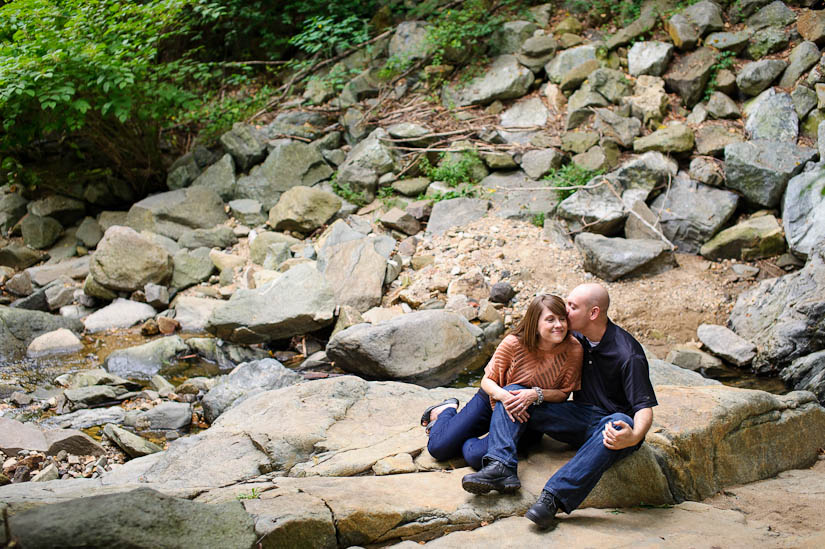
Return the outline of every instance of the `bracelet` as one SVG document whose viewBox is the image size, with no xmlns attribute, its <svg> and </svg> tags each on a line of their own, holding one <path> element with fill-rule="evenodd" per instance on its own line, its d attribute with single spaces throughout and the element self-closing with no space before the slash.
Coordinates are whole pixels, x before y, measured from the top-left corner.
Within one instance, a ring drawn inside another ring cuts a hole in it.
<svg viewBox="0 0 825 549">
<path fill-rule="evenodd" d="M 544 399 L 542 389 L 537 386 L 532 389 L 537 393 L 538 397 L 537 401 L 533 404 L 538 405 L 542 404 L 542 403 Z"/>
</svg>

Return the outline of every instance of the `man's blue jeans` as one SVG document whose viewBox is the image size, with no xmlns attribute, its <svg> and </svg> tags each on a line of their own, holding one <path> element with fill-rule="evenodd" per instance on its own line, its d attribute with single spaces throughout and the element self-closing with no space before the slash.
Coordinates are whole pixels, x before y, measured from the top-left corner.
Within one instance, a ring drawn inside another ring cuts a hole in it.
<svg viewBox="0 0 825 549">
<path fill-rule="evenodd" d="M 578 448 L 576 455 L 550 478 L 544 488 L 551 493 L 560 501 L 562 510 L 569 513 L 578 507 L 594 487 L 603 474 L 611 465 L 639 448 L 641 444 L 620 450 L 610 450 L 603 445 L 602 431 L 608 422 L 620 420 L 625 421 L 632 429 L 633 421 L 627 414 L 617 413 L 610 414 L 596 406 L 569 401 L 558 403 L 545 403 L 530 408 L 530 420 L 525 423 L 512 422 L 502 406 L 497 406 L 492 414 L 487 454 L 484 458 L 492 458 L 512 468 L 517 468 L 516 445 L 526 428 L 543 432 L 555 439 L 572 445 Z"/>
</svg>

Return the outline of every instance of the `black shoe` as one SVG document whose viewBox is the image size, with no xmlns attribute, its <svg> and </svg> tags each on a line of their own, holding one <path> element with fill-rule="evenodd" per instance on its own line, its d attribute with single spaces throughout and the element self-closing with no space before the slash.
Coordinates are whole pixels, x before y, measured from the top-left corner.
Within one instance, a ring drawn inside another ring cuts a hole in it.
<svg viewBox="0 0 825 549">
<path fill-rule="evenodd" d="M 538 500 L 526 513 L 525 517 L 535 523 L 540 528 L 545 530 L 556 524 L 556 520 L 555 516 L 559 508 L 559 503 L 553 494 L 543 489 Z"/>
<path fill-rule="evenodd" d="M 492 490 L 496 490 L 502 493 L 511 493 L 516 491 L 522 486 L 515 470 L 494 459 L 489 459 L 481 470 L 475 473 L 465 475 L 462 480 L 462 486 L 465 491 L 475 494 L 486 494 Z"/>
</svg>

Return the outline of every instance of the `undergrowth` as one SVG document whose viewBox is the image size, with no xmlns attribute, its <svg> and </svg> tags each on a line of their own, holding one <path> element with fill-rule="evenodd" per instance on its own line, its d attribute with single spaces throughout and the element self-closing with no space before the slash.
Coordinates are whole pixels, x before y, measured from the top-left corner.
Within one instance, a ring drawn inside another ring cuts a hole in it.
<svg viewBox="0 0 825 549">
<path fill-rule="evenodd" d="M 563 167 L 553 170 L 544 176 L 543 180 L 548 182 L 549 187 L 558 188 L 559 203 L 576 192 L 576 187 L 580 187 L 584 186 L 594 177 L 603 173 L 603 170 L 595 171 L 589 170 L 571 162 Z"/>
<path fill-rule="evenodd" d="M 477 180 L 473 173 L 473 167 L 482 161 L 475 150 L 468 150 L 461 152 L 457 159 L 454 158 L 445 162 L 441 162 L 439 166 L 432 166 L 426 157 L 422 158 L 421 163 L 421 168 L 425 175 L 432 180 L 444 182 L 451 187 L 456 187 L 462 183 L 468 183 L 475 184 Z M 447 153 L 442 153 L 440 159 L 445 159 Z"/>
<path fill-rule="evenodd" d="M 718 84 L 716 79 L 719 71 L 733 68 L 734 63 L 735 53 L 731 51 L 723 51 L 718 54 L 715 62 L 711 68 L 711 73 L 705 91 L 703 99 L 704 101 L 708 101 L 713 93 L 715 92 Z"/>
</svg>

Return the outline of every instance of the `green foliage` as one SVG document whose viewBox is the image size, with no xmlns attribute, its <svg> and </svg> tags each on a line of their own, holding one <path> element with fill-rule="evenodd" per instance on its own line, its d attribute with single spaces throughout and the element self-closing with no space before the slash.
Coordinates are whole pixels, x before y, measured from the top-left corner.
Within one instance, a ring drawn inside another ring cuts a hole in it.
<svg viewBox="0 0 825 549">
<path fill-rule="evenodd" d="M 428 30 L 427 39 L 433 55 L 433 64 L 441 65 L 449 51 L 467 48 L 471 49 L 481 44 L 484 39 L 493 33 L 503 20 L 501 16 L 490 14 L 487 4 L 482 0 L 468 0 L 462 4 L 461 9 L 450 9 L 442 13 L 432 22 L 432 26 Z"/>
<path fill-rule="evenodd" d="M 326 58 L 332 57 L 338 52 L 344 51 L 354 45 L 364 42 L 369 39 L 369 34 L 366 21 L 356 16 L 351 15 L 341 19 L 331 16 L 311 16 L 304 22 L 302 31 L 288 39 L 290 44 L 309 54 L 321 53 Z"/>
<path fill-rule="evenodd" d="M 250 493 L 244 493 L 236 495 L 236 500 L 240 501 L 242 500 L 259 499 L 261 494 L 258 488 L 252 488 Z"/>
<path fill-rule="evenodd" d="M 482 161 L 475 150 L 465 150 L 457 158 L 443 162 L 438 166 L 432 166 L 429 162 L 426 157 L 422 158 L 421 165 L 422 171 L 432 180 L 441 181 L 452 187 L 456 187 L 462 183 L 469 183 L 473 184 L 477 182 L 477 178 L 473 175 L 473 167 Z M 447 153 L 441 153 L 441 160 L 445 159 Z"/>
<path fill-rule="evenodd" d="M 572 162 L 562 167 L 551 171 L 543 179 L 548 182 L 549 186 L 558 188 L 559 198 L 560 202 L 575 193 L 577 189 L 574 187 L 581 187 L 585 185 L 594 177 L 604 172 L 602 171 L 591 171 Z"/>
<path fill-rule="evenodd" d="M 331 183 L 334 193 L 349 202 L 358 206 L 363 206 L 369 203 L 367 196 L 363 191 L 356 191 L 349 186 L 349 184 L 338 182 L 334 174 Z"/>
<path fill-rule="evenodd" d="M 204 97 L 203 102 L 182 114 L 178 119 L 180 123 L 196 125 L 199 129 L 198 137 L 201 142 L 208 143 L 214 142 L 224 133 L 229 130 L 235 122 L 245 119 L 261 109 L 273 93 L 273 89 L 267 85 L 263 85 L 256 90 L 251 87 L 243 87 L 236 93 L 222 95 L 217 92 L 211 92 Z"/>
<path fill-rule="evenodd" d="M 418 200 L 426 200 L 428 199 L 435 203 L 445 200 L 456 198 L 473 198 L 477 197 L 478 193 L 477 189 L 476 189 L 470 185 L 464 185 L 455 190 L 445 192 L 435 191 L 425 195 L 426 194 L 419 195 Z"/>
<path fill-rule="evenodd" d="M 603 22 L 612 21 L 625 25 L 629 24 L 638 18 L 641 14 L 641 7 L 644 0 L 631 0 L 627 1 L 619 0 L 569 0 L 564 4 L 572 13 L 587 14 L 594 20 Z"/>
<path fill-rule="evenodd" d="M 536 226 L 541 228 L 544 227 L 545 219 L 546 216 L 544 212 L 540 212 L 535 214 L 531 217 L 531 223 Z"/>
<path fill-rule="evenodd" d="M 718 54 L 714 63 L 711 68 L 711 73 L 704 94 L 703 100 L 708 101 L 718 85 L 716 79 L 720 70 L 730 69 L 734 66 L 735 53 L 731 51 L 723 51 Z"/>
</svg>

